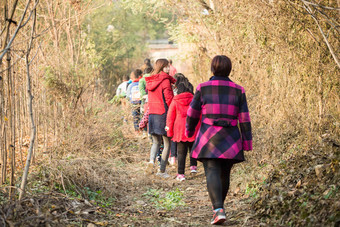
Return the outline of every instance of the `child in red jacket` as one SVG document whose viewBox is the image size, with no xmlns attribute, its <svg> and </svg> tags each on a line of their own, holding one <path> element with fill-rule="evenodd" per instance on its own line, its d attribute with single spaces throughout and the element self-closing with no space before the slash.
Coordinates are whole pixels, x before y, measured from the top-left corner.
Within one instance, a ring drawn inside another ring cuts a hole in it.
<svg viewBox="0 0 340 227">
<path fill-rule="evenodd" d="M 170 105 L 167 117 L 167 123 L 166 121 L 167 129 L 167 133 L 168 137 L 172 137 L 172 141 L 177 142 L 178 168 L 178 173 L 176 179 L 177 180 L 181 181 L 185 180 L 185 164 L 188 151 L 190 152 L 195 139 L 196 135 L 189 138 L 185 136 L 185 128 L 187 113 L 190 104 L 193 98 L 193 86 L 183 74 L 182 76 L 178 78 L 175 84 L 177 91 L 177 95 L 173 99 Z M 190 168 L 192 173 L 197 173 L 197 160 L 190 157 Z"/>
</svg>

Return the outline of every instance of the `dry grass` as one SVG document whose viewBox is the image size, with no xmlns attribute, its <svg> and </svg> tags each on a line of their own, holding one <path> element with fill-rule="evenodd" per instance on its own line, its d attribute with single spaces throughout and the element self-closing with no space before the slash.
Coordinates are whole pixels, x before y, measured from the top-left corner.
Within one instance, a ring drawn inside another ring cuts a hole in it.
<svg viewBox="0 0 340 227">
<path fill-rule="evenodd" d="M 125 213 L 138 212 L 138 205 L 133 199 L 140 198 L 149 188 L 171 190 L 176 183 L 172 180 L 165 181 L 144 174 L 145 165 L 149 152 L 150 144 L 148 140 L 134 134 L 132 122 L 130 118 L 130 110 L 98 101 L 93 107 L 93 111 L 89 111 L 85 116 L 79 115 L 73 123 L 75 127 L 65 132 L 62 145 L 51 148 L 51 153 L 37 154 L 41 159 L 35 165 L 28 184 L 28 195 L 45 206 L 51 206 L 45 197 L 52 203 L 57 203 L 55 199 L 51 199 L 44 195 L 37 197 L 37 187 L 45 186 L 48 192 L 58 192 L 65 195 L 65 199 L 58 198 L 57 201 L 67 205 L 61 205 L 76 211 L 69 199 L 75 196 L 82 199 L 83 209 L 89 209 L 84 204 L 84 199 L 91 200 L 90 192 L 101 191 L 101 196 L 114 199 L 114 208 L 108 206 L 104 212 L 121 212 Z M 245 153 L 248 161 L 233 167 L 230 193 L 231 199 L 230 206 L 239 208 L 228 211 L 236 215 L 243 212 L 238 204 L 244 204 L 243 209 L 248 210 L 251 206 L 255 209 L 258 216 L 251 212 L 251 219 L 257 223 L 261 220 L 268 224 L 277 222 L 269 218 L 264 219 L 266 212 L 270 212 L 279 220 L 282 215 L 290 211 L 282 208 L 276 199 L 280 197 L 285 198 L 286 204 L 291 204 L 295 209 L 299 210 L 300 203 L 295 202 L 300 195 L 304 193 L 310 194 L 316 191 L 321 195 L 316 198 L 305 201 L 315 208 L 311 216 L 320 211 L 323 203 L 332 204 L 337 195 L 333 195 L 328 199 L 324 199 L 323 193 L 332 191 L 338 176 L 334 175 L 333 167 L 326 173 L 322 185 L 318 189 L 314 189 L 315 179 L 313 167 L 318 164 L 324 163 L 327 168 L 334 165 L 334 169 L 338 169 L 337 157 L 333 155 L 326 159 L 322 158 L 323 150 L 328 150 L 332 154 L 336 154 L 336 149 L 332 147 L 330 135 L 324 135 L 323 139 L 325 147 L 304 148 L 310 153 L 302 152 L 297 154 L 296 150 L 302 151 L 298 144 L 304 139 L 299 135 L 287 135 L 280 142 L 285 142 L 280 149 L 284 149 L 288 151 L 281 154 L 273 154 L 277 152 L 272 148 L 277 141 L 262 146 L 272 149 L 272 161 L 267 159 L 268 153 L 261 154 L 257 150 Z M 200 195 L 193 198 L 189 191 L 185 193 L 189 207 L 186 212 L 192 212 L 190 206 L 198 206 L 194 209 L 199 209 L 201 219 L 196 222 L 202 225 L 206 216 L 209 202 L 205 186 L 204 173 L 193 179 L 188 178 L 188 185 L 182 185 L 184 191 L 194 188 Z M 333 212 L 337 207 L 336 203 L 323 211 L 319 219 L 315 220 L 311 223 L 330 223 L 326 214 Z M 283 223 L 291 222 L 297 224 L 305 223 L 300 215 L 305 215 L 297 212 L 294 217 L 286 216 L 282 219 Z M 154 210 L 149 209 L 141 221 L 147 222 L 149 215 L 154 215 Z M 114 223 L 122 223 L 115 217 L 102 216 L 103 219 L 110 220 Z M 264 127 L 263 131 L 254 130 L 256 138 L 267 133 Z M 69 214 L 61 219 L 66 223 L 74 217 Z M 303 185 L 297 190 L 293 189 L 300 179 Z M 255 147 L 260 147 L 262 141 L 255 139 Z M 135 223 L 136 221 L 130 217 L 126 217 L 128 222 Z M 157 218 L 157 223 L 164 221 L 161 216 Z M 129 124 L 124 123 L 123 117 L 129 119 Z M 270 139 L 275 135 L 266 134 Z M 203 167 L 199 164 L 199 169 L 203 172 Z M 326 184 L 332 185 L 330 190 Z M 170 170 L 173 175 L 175 170 Z M 101 213 L 96 211 L 96 216 Z M 83 220 L 77 215 L 78 220 Z M 245 221 L 241 218 L 240 223 Z M 90 201 L 92 205 L 96 202 Z M 8 210 L 13 210 L 10 206 Z"/>
<path fill-rule="evenodd" d="M 113 106 L 105 102 L 101 102 L 94 105 L 95 112 L 88 112 L 86 116 L 79 115 L 73 123 L 75 127 L 65 133 L 62 144 L 50 149 L 51 152 L 43 154 L 43 158 L 35 165 L 41 169 L 33 173 L 31 183 L 38 179 L 53 189 L 57 186 L 61 192 L 67 194 L 71 189 L 83 197 L 87 197 L 86 192 L 84 190 L 85 186 L 94 192 L 100 190 L 103 195 L 114 198 L 122 198 L 130 190 L 137 187 L 154 184 L 155 182 L 144 178 L 144 163 L 146 162 L 149 152 L 149 144 L 148 140 L 142 140 L 140 136 L 134 133 L 130 107 L 124 109 L 119 106 Z M 132 178 L 130 173 L 140 172 L 140 177 Z M 129 122 L 124 122 L 125 118 Z"/>
<path fill-rule="evenodd" d="M 243 167 L 250 176 L 256 177 L 258 172 L 270 172 L 272 167 L 277 165 L 283 160 L 288 160 L 293 156 L 308 153 L 311 148 L 316 148 L 321 156 L 327 152 L 326 145 L 330 143 L 340 144 L 340 102 L 339 71 L 323 43 L 317 44 L 307 30 L 312 31 L 314 35 L 318 35 L 318 31 L 309 15 L 304 15 L 296 12 L 287 1 L 279 1 L 270 4 L 265 1 L 247 1 L 242 0 L 225 3 L 221 1 L 215 1 L 217 11 L 206 16 L 202 17 L 199 3 L 186 7 L 187 1 L 173 6 L 186 9 L 183 13 L 187 19 L 183 20 L 179 19 L 179 25 L 173 29 L 172 35 L 180 42 L 191 42 L 190 48 L 183 47 L 183 56 L 192 60 L 194 69 L 185 73 L 195 85 L 201 82 L 208 80 L 211 75 L 209 70 L 212 57 L 218 54 L 224 54 L 230 57 L 233 63 L 233 70 L 231 74 L 231 79 L 245 88 L 252 122 L 254 141 L 254 150 L 247 155 L 251 163 L 251 168 Z M 333 45 L 337 46 L 338 40 L 330 35 Z M 187 34 L 188 29 L 194 33 Z M 260 171 L 253 166 L 261 167 Z M 329 1 L 324 4 L 334 4 Z"/>
</svg>

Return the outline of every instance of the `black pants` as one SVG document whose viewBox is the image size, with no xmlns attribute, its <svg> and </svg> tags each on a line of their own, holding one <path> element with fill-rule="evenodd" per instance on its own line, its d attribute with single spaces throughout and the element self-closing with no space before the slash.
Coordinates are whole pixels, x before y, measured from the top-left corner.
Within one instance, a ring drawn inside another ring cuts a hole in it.
<svg viewBox="0 0 340 227">
<path fill-rule="evenodd" d="M 171 153 L 170 152 L 170 157 L 177 157 L 177 142 L 171 141 L 170 149 Z"/>
<path fill-rule="evenodd" d="M 185 172 L 185 165 L 187 154 L 189 151 L 189 154 L 193 145 L 193 142 L 178 142 L 177 145 L 178 163 L 178 174 L 184 174 Z M 193 158 L 190 157 L 190 166 L 197 166 L 197 160 Z"/>
<path fill-rule="evenodd" d="M 206 177 L 208 193 L 214 209 L 223 208 L 224 203 L 227 193 L 229 189 L 230 179 L 230 173 L 233 163 L 231 160 L 221 159 L 202 159 Z"/>
</svg>

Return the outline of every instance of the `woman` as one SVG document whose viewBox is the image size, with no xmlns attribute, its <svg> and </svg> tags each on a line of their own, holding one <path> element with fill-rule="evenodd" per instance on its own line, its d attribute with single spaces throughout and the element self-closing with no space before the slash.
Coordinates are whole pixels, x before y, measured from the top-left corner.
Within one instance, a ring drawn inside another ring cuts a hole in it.
<svg viewBox="0 0 340 227">
<path fill-rule="evenodd" d="M 186 133 L 188 137 L 192 136 L 195 132 L 195 128 L 201 118 L 201 124 L 200 129 L 193 146 L 191 156 L 202 162 L 204 167 L 209 195 L 211 201 L 213 205 L 213 218 L 210 224 L 220 224 L 224 222 L 226 218 L 223 205 L 229 188 L 230 176 L 230 171 L 233 164 L 241 162 L 245 160 L 243 151 L 252 150 L 252 137 L 250 120 L 244 88 L 231 81 L 229 77 L 232 67 L 230 59 L 226 56 L 222 55 L 218 55 L 213 58 L 211 65 L 211 70 L 214 76 L 208 81 L 198 85 L 196 92 L 188 110 L 188 114 L 186 124 Z M 240 129 L 237 127 L 239 122 Z"/>
<path fill-rule="evenodd" d="M 177 81 L 172 77 L 168 75 L 169 71 L 169 64 L 168 60 L 164 59 L 158 59 L 155 64 L 153 72 L 150 76 L 145 78 L 146 82 L 146 88 L 148 91 L 149 113 L 149 132 L 152 136 L 152 145 L 150 153 L 150 160 L 148 164 L 148 170 L 151 170 L 154 164 L 157 152 L 159 150 L 161 143 L 161 139 L 163 139 L 164 147 L 162 154 L 160 169 L 157 175 L 165 178 L 169 176 L 165 171 L 170 149 L 170 139 L 165 131 L 167 112 L 174 95 L 173 93 L 171 84 Z"/>
</svg>

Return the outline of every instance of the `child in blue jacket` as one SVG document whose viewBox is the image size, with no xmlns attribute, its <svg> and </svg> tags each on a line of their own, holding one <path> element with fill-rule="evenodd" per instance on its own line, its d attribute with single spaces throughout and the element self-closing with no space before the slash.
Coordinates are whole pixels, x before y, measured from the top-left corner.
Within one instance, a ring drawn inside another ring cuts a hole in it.
<svg viewBox="0 0 340 227">
<path fill-rule="evenodd" d="M 132 83 L 128 86 L 127 93 L 127 97 L 130 102 L 132 105 L 132 114 L 134 123 L 134 127 L 135 131 L 139 131 L 140 112 L 140 108 L 141 100 L 139 86 L 139 78 L 142 74 L 142 72 L 140 69 L 136 69 L 131 73 L 131 77 Z"/>
</svg>

